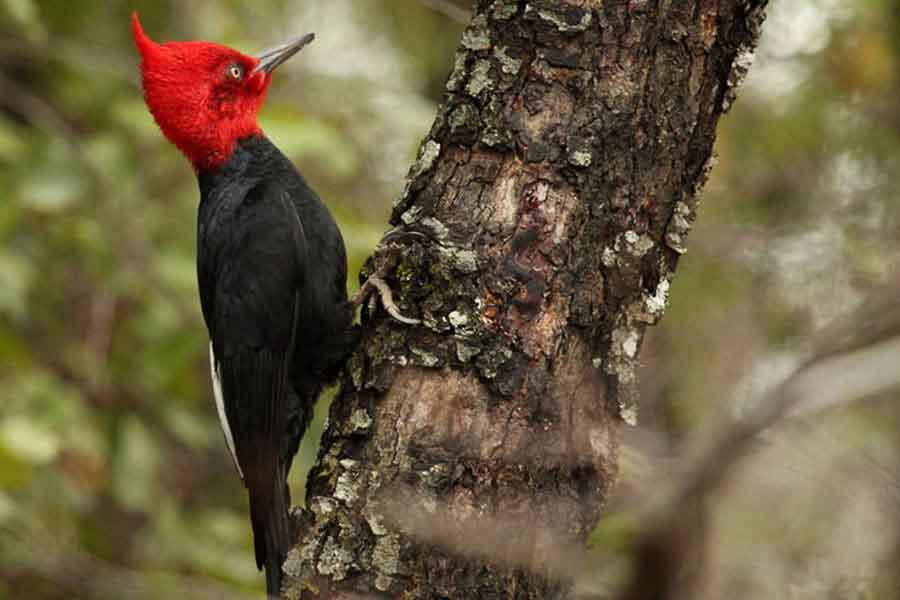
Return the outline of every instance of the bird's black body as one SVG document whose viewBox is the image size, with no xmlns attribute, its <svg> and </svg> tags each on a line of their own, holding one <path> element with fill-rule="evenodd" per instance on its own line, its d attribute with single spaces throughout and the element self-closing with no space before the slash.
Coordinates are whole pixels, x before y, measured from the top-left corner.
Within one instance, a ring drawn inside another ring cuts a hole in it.
<svg viewBox="0 0 900 600">
<path fill-rule="evenodd" d="M 280 585 L 280 567 L 291 539 L 286 478 L 322 386 L 333 379 L 350 342 L 352 313 L 346 297 L 346 258 L 343 239 L 329 211 L 290 162 L 266 137 L 255 135 L 238 141 L 228 161 L 216 170 L 198 172 L 201 199 L 198 222 L 198 277 L 202 310 L 210 335 L 217 400 L 227 441 L 248 492 L 258 567 L 266 567 L 268 592 L 277 595 Z"/>
</svg>

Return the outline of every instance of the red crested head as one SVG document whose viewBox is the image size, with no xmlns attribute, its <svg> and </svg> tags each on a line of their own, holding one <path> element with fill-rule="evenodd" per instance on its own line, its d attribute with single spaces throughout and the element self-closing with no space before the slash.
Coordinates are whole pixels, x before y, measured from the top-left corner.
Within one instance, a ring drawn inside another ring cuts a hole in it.
<svg viewBox="0 0 900 600">
<path fill-rule="evenodd" d="M 240 139 L 261 133 L 257 120 L 257 114 L 263 103 L 275 69 L 313 39 L 311 33 L 255 56 L 246 55 L 222 45 L 200 41 L 156 43 L 145 34 L 135 12 L 132 18 L 132 33 L 141 58 L 142 85 L 147 106 L 164 135 L 189 159 L 197 171 L 217 168 L 229 159 L 235 143 Z"/>
</svg>

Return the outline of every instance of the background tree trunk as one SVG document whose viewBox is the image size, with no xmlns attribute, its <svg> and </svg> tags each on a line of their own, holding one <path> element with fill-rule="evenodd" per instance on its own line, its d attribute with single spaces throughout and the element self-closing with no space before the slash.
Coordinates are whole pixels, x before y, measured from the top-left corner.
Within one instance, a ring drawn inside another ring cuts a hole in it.
<svg viewBox="0 0 900 600">
<path fill-rule="evenodd" d="M 637 420 L 635 367 L 645 327 L 662 317 L 668 286 L 696 210 L 696 197 L 709 169 L 716 124 L 732 102 L 758 37 L 766 0 L 553 0 L 481 0 L 463 37 L 444 101 L 392 216 L 392 224 L 418 234 L 398 241 L 391 264 L 389 281 L 403 313 L 423 319 L 413 328 L 389 319 L 383 310 L 363 312 L 364 340 L 350 362 L 307 487 L 307 510 L 299 514 L 300 540 L 286 561 L 287 598 L 313 593 L 332 598 L 378 593 L 406 598 L 545 598 L 566 595 L 578 565 L 578 550 L 598 520 L 616 475 L 615 424 Z"/>
</svg>

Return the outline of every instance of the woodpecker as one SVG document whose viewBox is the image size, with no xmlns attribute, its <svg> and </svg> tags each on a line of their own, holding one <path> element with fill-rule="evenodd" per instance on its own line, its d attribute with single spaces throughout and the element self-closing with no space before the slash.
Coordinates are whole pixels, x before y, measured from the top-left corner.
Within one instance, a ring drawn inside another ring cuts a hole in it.
<svg viewBox="0 0 900 600">
<path fill-rule="evenodd" d="M 214 397 L 226 444 L 248 493 L 257 567 L 265 570 L 268 596 L 280 594 L 281 566 L 293 537 L 288 513 L 290 501 L 286 478 L 321 389 L 335 378 L 353 337 L 352 308 L 346 293 L 346 256 L 343 238 L 329 210 L 291 163 L 262 132 L 256 119 L 276 69 L 315 38 L 311 33 L 251 57 L 221 45 L 203 41 L 156 43 L 145 34 L 136 13 L 132 17 L 132 32 L 140 57 L 144 100 L 163 134 L 188 158 L 197 176 L 200 194 L 197 235 L 197 265 L 200 303 L 210 339 L 209 351 Z"/>
</svg>

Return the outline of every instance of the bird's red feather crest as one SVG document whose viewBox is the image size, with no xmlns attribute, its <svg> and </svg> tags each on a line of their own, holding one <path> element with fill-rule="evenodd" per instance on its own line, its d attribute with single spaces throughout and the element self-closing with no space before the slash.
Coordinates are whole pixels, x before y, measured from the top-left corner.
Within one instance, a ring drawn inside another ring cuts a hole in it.
<svg viewBox="0 0 900 600">
<path fill-rule="evenodd" d="M 155 120 L 166 137 L 181 150 L 198 171 L 218 168 L 228 160 L 238 139 L 261 134 L 256 114 L 264 101 L 271 78 L 263 73 L 251 73 L 258 60 L 221 45 L 200 41 L 156 43 L 145 34 L 137 14 L 132 15 L 132 34 L 141 58 L 142 85 L 146 102 Z M 243 74 L 240 81 L 228 80 L 228 68 L 237 65 Z"/>
</svg>

